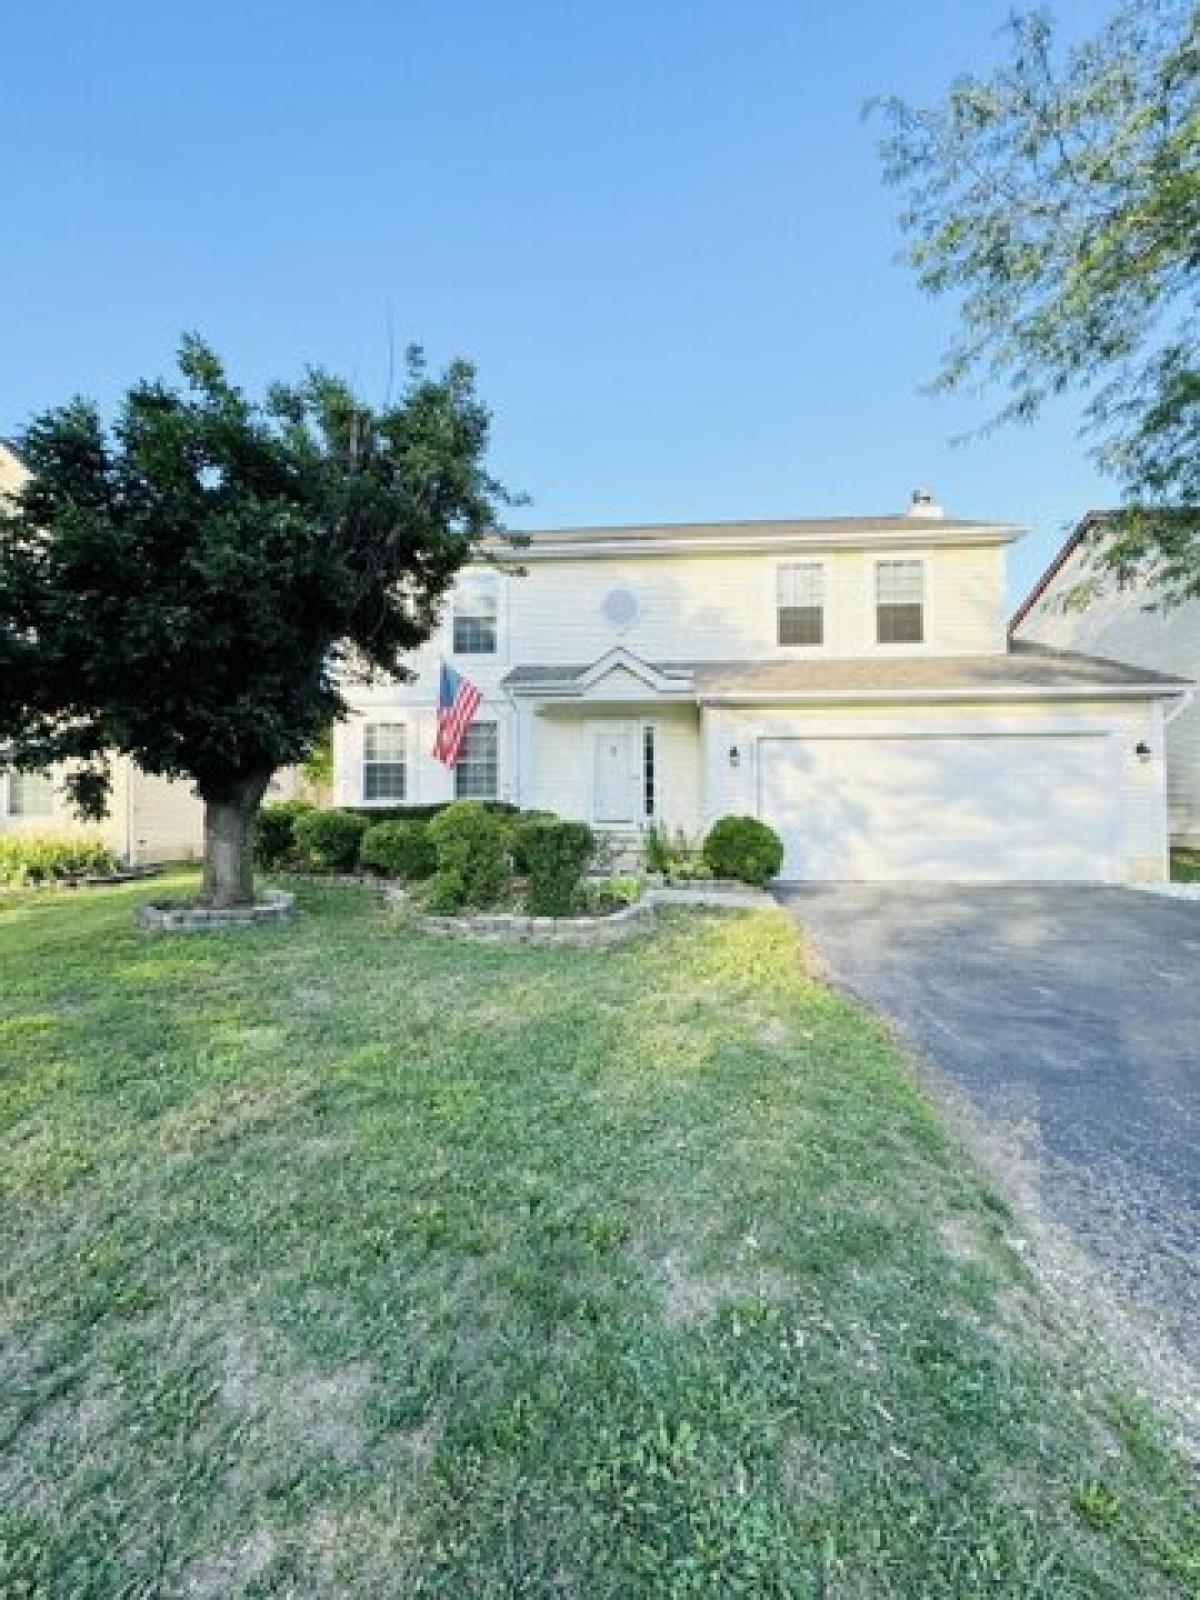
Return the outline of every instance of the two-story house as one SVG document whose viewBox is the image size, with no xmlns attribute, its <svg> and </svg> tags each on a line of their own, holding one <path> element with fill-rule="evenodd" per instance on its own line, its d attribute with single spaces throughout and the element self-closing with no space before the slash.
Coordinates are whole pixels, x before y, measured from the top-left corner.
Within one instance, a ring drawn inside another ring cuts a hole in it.
<svg viewBox="0 0 1200 1600">
<path fill-rule="evenodd" d="M 628 834 L 655 820 L 696 836 L 721 813 L 756 814 L 776 828 L 786 842 L 785 879 L 1153 881 L 1167 873 L 1163 756 L 1164 709 L 1184 691 L 1178 680 L 1149 671 L 1007 641 L 1005 552 L 1020 530 L 1006 524 L 952 519 L 920 492 L 906 514 L 875 517 L 569 529 L 535 533 L 519 555 L 521 575 L 480 564 L 463 574 L 438 635 L 410 661 L 412 680 L 353 691 L 353 716 L 335 735 L 335 801 L 388 808 L 468 796 L 501 798 Z M 448 658 L 482 690 L 483 703 L 454 770 L 433 758 L 439 662 Z"/>
<path fill-rule="evenodd" d="M 1113 513 L 1098 511 L 1087 513 L 1015 613 L 1009 628 L 1013 639 L 1065 649 L 1080 650 L 1193 680 L 1200 678 L 1200 598 L 1164 608 L 1151 579 L 1119 584 L 1103 565 L 1104 544 L 1112 525 Z M 1200 845 L 1200 696 L 1168 708 L 1165 750 L 1169 825 L 1173 841 L 1183 845 Z"/>
</svg>

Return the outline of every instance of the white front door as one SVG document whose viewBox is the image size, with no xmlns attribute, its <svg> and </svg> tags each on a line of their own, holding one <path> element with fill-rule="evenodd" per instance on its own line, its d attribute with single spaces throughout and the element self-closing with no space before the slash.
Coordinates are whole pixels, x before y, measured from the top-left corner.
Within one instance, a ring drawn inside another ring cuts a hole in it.
<svg viewBox="0 0 1200 1600">
<path fill-rule="evenodd" d="M 634 763 L 633 724 L 612 721 L 595 723 L 592 728 L 593 786 L 593 818 L 597 823 L 628 824 L 635 822 L 636 782 Z"/>
</svg>

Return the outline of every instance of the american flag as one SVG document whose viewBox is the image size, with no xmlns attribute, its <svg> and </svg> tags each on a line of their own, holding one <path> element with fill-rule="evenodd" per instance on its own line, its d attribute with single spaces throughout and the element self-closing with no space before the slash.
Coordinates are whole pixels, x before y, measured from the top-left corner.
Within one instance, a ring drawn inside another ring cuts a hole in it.
<svg viewBox="0 0 1200 1600">
<path fill-rule="evenodd" d="M 437 721 L 437 732 L 433 753 L 435 757 L 447 766 L 455 766 L 465 734 L 480 705 L 482 697 L 479 689 L 444 661 L 441 665 Z"/>
</svg>

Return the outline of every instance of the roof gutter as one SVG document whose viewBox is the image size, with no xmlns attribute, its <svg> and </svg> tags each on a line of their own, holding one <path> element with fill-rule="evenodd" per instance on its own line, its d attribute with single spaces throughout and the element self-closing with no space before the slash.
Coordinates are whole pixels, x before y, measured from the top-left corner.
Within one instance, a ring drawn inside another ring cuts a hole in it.
<svg viewBox="0 0 1200 1600">
<path fill-rule="evenodd" d="M 1164 729 L 1169 726 L 1192 705 L 1195 699 L 1196 689 L 1192 687 L 1184 691 L 1179 697 L 1179 703 L 1164 713 L 1163 722 Z"/>
<path fill-rule="evenodd" d="M 1008 544 L 1020 536 L 1020 529 L 998 527 L 963 531 L 915 529 L 881 530 L 854 534 L 823 532 L 695 538 L 682 537 L 619 540 L 605 539 L 569 541 L 531 536 L 519 553 L 522 565 L 541 560 L 595 559 L 599 557 L 634 557 L 670 554 L 722 554 L 743 551 L 781 551 L 802 549 L 913 548 L 920 546 L 983 546 Z"/>
</svg>

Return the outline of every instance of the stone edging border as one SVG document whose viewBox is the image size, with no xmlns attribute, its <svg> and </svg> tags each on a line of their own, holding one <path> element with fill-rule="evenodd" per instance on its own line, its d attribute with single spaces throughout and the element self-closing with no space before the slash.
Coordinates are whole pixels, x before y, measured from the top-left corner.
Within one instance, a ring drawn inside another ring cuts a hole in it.
<svg viewBox="0 0 1200 1600">
<path fill-rule="evenodd" d="M 527 944 L 602 945 L 617 943 L 635 934 L 653 920 L 657 908 L 674 905 L 713 907 L 724 909 L 769 909 L 776 905 L 767 893 L 739 885 L 736 889 L 649 889 L 637 903 L 605 916 L 565 918 L 534 917 L 516 913 L 479 913 L 469 916 L 418 915 L 416 924 L 421 930 L 439 936 L 480 941 Z M 394 886 L 384 892 L 389 903 L 397 906 L 409 904 L 406 891 Z"/>
<path fill-rule="evenodd" d="M 137 926 L 146 932 L 197 932 L 282 922 L 289 919 L 294 907 L 295 895 L 288 890 L 263 890 L 260 901 L 251 906 L 223 908 L 204 907 L 199 905 L 165 906 L 143 905 L 137 909 Z"/>
</svg>

